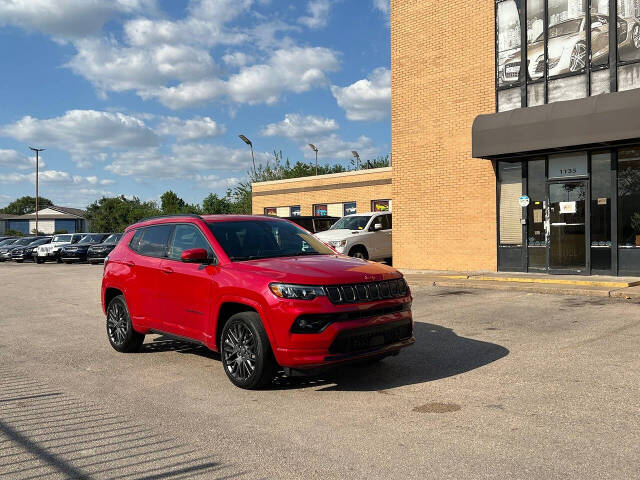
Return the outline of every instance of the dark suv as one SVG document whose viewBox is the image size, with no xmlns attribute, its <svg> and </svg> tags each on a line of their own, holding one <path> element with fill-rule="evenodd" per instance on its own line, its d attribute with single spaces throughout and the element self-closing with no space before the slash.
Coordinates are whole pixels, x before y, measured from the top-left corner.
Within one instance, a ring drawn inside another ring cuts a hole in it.
<svg viewBox="0 0 640 480">
<path fill-rule="evenodd" d="M 156 217 L 127 227 L 122 239 L 106 260 L 102 285 L 102 300 L 108 337 L 113 348 L 121 352 L 132 352 L 140 349 L 146 333 L 160 333 L 199 343 L 220 353 L 225 372 L 234 385 L 244 388 L 257 388 L 268 384 L 280 368 L 287 375 L 303 374 L 348 361 L 364 359 L 375 360 L 397 353 L 414 342 L 410 292 L 402 274 L 388 266 L 339 255 L 312 235 L 287 220 L 262 216 L 193 216 Z"/>
</svg>

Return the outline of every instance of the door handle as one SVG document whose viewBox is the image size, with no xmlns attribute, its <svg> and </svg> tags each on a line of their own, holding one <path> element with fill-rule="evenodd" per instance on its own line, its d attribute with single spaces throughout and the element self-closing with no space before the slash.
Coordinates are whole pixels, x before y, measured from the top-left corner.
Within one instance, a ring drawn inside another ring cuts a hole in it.
<svg viewBox="0 0 640 480">
<path fill-rule="evenodd" d="M 122 263 L 127 266 L 131 267 L 135 266 L 135 263 L 132 261 L 123 261 Z"/>
<path fill-rule="evenodd" d="M 174 272 L 174 270 L 170 267 L 164 266 L 166 267 L 162 267 L 161 270 L 163 273 L 170 274 Z"/>
</svg>

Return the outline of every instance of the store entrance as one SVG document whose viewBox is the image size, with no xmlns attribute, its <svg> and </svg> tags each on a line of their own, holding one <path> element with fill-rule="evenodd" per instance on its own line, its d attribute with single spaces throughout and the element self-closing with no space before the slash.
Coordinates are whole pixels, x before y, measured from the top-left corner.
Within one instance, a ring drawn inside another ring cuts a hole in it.
<svg viewBox="0 0 640 480">
<path fill-rule="evenodd" d="M 588 185 L 587 181 L 563 181 L 559 182 L 547 182 L 547 202 L 545 214 L 545 226 L 547 257 L 547 270 L 551 273 L 564 273 L 583 274 L 588 271 L 587 266 L 587 233 L 586 218 L 588 218 L 587 211 Z"/>
</svg>

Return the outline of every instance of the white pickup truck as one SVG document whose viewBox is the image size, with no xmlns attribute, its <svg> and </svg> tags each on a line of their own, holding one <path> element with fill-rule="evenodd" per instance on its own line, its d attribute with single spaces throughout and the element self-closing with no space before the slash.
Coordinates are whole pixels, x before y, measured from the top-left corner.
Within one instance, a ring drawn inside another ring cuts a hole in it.
<svg viewBox="0 0 640 480">
<path fill-rule="evenodd" d="M 86 234 L 82 233 L 77 233 L 73 234 L 59 234 L 53 236 L 51 243 L 37 247 L 39 248 L 33 253 L 36 263 L 40 264 L 45 262 L 48 260 L 54 260 L 60 262 L 60 250 L 62 246 L 76 243 Z"/>
<path fill-rule="evenodd" d="M 388 212 L 372 212 L 344 216 L 328 230 L 316 234 L 316 237 L 336 250 L 340 253 L 359 258 L 374 260 L 386 260 L 392 258 L 392 214 Z"/>
</svg>

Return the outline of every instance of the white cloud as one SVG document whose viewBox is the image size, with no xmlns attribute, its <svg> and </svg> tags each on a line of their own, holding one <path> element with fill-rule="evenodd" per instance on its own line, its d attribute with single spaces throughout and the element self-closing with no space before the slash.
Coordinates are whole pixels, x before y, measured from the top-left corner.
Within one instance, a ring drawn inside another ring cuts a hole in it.
<svg viewBox="0 0 640 480">
<path fill-rule="evenodd" d="M 389 15 L 390 11 L 390 0 L 373 0 L 373 4 L 374 8 L 378 10 L 384 14 L 385 15 Z"/>
<path fill-rule="evenodd" d="M 31 169 L 35 168 L 35 156 L 26 156 L 14 150 L 6 149 L 0 149 L 0 167 L 5 168 L 23 170 Z M 42 161 L 42 156 L 40 153 L 39 168 L 43 168 L 47 165 Z"/>
<path fill-rule="evenodd" d="M 298 22 L 312 29 L 324 28 L 327 24 L 331 7 L 331 0 L 310 0 L 307 5 L 308 16 L 303 16 L 298 19 Z"/>
<path fill-rule="evenodd" d="M 95 176 L 86 177 L 78 175 L 73 175 L 68 172 L 56 170 L 43 170 L 39 172 L 39 183 L 63 186 L 104 186 L 116 183 L 109 179 L 100 179 Z M 20 173 L 0 174 L 0 183 L 17 183 L 26 182 L 35 183 L 35 172 L 31 173 Z"/>
<path fill-rule="evenodd" d="M 27 115 L 15 123 L 0 127 L 0 133 L 24 142 L 36 142 L 46 148 L 55 147 L 71 153 L 72 157 L 79 165 L 87 166 L 92 158 L 100 158 L 104 150 L 119 150 L 127 148 L 140 148 L 154 146 L 159 144 L 159 138 L 142 120 L 125 114 L 91 110 L 69 110 L 63 116 L 47 119 L 38 119 Z"/>
<path fill-rule="evenodd" d="M 169 178 L 194 179 L 198 176 L 210 175 L 215 171 L 232 171 L 241 172 L 246 171 L 251 163 L 251 155 L 248 149 L 232 149 L 221 145 L 203 144 L 173 144 L 171 148 L 171 153 L 164 153 L 154 148 L 117 154 L 115 160 L 104 169 L 121 176 L 130 176 L 138 180 L 150 178 Z M 269 154 L 256 152 L 256 162 L 265 161 L 269 156 Z"/>
<path fill-rule="evenodd" d="M 286 114 L 284 120 L 277 123 L 270 124 L 262 128 L 260 134 L 266 137 L 280 136 L 303 141 L 310 141 L 315 137 L 335 131 L 339 129 L 339 125 L 334 119 L 324 118 L 316 116 L 304 116 L 297 114 Z"/>
<path fill-rule="evenodd" d="M 354 121 L 378 121 L 383 119 L 390 114 L 391 95 L 391 71 L 383 67 L 374 70 L 367 79 L 360 80 L 346 87 L 332 86 L 331 90 L 339 106 L 345 110 L 348 119 Z"/>
<path fill-rule="evenodd" d="M 319 149 L 318 158 L 328 159 L 345 160 L 352 158 L 352 150 L 357 150 L 362 158 L 371 158 L 380 152 L 374 144 L 371 138 L 363 135 L 352 141 L 343 140 L 336 132 L 339 128 L 336 120 L 314 116 L 304 116 L 296 114 L 287 114 L 281 122 L 270 124 L 262 128 L 260 133 L 264 136 L 281 136 L 290 139 L 297 144 L 306 158 L 315 158 L 315 153 L 309 148 L 308 143 L 312 143 Z"/>
<path fill-rule="evenodd" d="M 224 178 L 217 175 L 211 174 L 213 175 L 195 175 L 195 179 L 199 186 L 209 189 L 214 190 L 225 190 L 233 187 L 241 182 L 240 178 L 234 177 Z"/>
<path fill-rule="evenodd" d="M 225 125 L 219 124 L 209 117 L 195 117 L 191 119 L 184 120 L 177 117 L 164 117 L 154 129 L 159 135 L 173 136 L 181 140 L 193 140 L 209 138 L 214 138 L 223 135 L 226 131 Z"/>
<path fill-rule="evenodd" d="M 232 53 L 226 54 L 222 57 L 224 63 L 231 67 L 242 67 L 251 63 L 254 61 L 253 57 L 241 51 L 237 51 Z"/>
<path fill-rule="evenodd" d="M 155 0 L 5 0 L 0 3 L 0 25 L 14 25 L 29 30 L 36 30 L 52 36 L 59 40 L 82 37 L 99 32 L 106 21 L 120 14 L 130 14 L 142 11 L 148 12 L 155 10 Z"/>
</svg>

